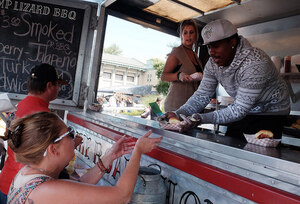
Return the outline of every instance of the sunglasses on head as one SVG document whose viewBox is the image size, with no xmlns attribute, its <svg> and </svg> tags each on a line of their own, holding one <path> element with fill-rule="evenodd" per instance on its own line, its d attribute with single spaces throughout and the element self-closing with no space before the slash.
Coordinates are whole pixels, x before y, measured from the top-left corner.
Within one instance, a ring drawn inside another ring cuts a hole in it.
<svg viewBox="0 0 300 204">
<path fill-rule="evenodd" d="M 60 136 L 56 139 L 55 138 L 54 143 L 56 143 L 63 139 L 64 137 L 69 136 L 73 139 L 75 138 L 75 131 L 73 127 L 69 126 L 68 129 L 68 131 Z"/>
<path fill-rule="evenodd" d="M 68 136 L 73 139 L 74 139 L 76 134 L 74 128 L 70 126 L 68 127 L 68 131 L 65 133 L 61 135 L 56 139 L 55 139 L 53 143 L 57 143 L 63 139 L 64 137 Z M 47 149 L 46 149 L 43 155 L 45 157 L 47 154 Z"/>
</svg>

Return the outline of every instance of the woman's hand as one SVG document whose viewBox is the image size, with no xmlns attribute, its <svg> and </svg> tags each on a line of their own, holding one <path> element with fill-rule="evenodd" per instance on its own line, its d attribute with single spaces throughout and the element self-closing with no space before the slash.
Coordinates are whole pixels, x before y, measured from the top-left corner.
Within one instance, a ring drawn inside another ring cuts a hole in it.
<svg viewBox="0 0 300 204">
<path fill-rule="evenodd" d="M 200 72 L 196 72 L 190 75 L 194 82 L 195 81 L 201 81 L 203 77 L 203 74 Z"/>
<path fill-rule="evenodd" d="M 193 80 L 193 78 L 189 75 L 183 72 L 180 72 L 178 77 L 179 81 L 184 82 L 192 82 Z"/>
<path fill-rule="evenodd" d="M 152 132 L 152 130 L 150 130 L 143 136 L 138 139 L 135 146 L 135 150 L 139 152 L 141 154 L 147 153 L 153 150 L 154 149 L 161 143 L 162 137 L 156 138 L 149 138 Z"/>
<path fill-rule="evenodd" d="M 123 155 L 130 153 L 134 147 L 136 142 L 131 139 L 132 138 L 126 137 L 125 135 L 119 139 L 116 143 L 114 143 L 110 149 L 108 149 L 101 159 L 105 169 L 110 169 L 111 166 L 114 160 L 122 156 Z M 83 182 L 93 184 L 97 184 L 102 177 L 104 175 L 105 171 L 99 171 L 99 168 L 96 164 L 94 167 L 80 178 L 80 182 Z"/>
<path fill-rule="evenodd" d="M 126 154 L 131 153 L 133 148 L 134 148 L 136 142 L 134 141 L 131 140 L 133 139 L 126 137 L 125 135 L 117 141 L 106 153 L 112 160 L 112 161 Z"/>
</svg>

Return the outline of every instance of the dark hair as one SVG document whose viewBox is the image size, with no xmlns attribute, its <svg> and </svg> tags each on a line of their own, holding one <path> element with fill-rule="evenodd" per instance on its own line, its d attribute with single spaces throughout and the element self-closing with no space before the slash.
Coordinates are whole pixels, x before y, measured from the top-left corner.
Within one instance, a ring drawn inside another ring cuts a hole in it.
<svg viewBox="0 0 300 204">
<path fill-rule="evenodd" d="M 33 114 L 13 121 L 9 129 L 5 134 L 6 138 L 8 138 L 8 144 L 10 148 L 14 151 L 17 162 L 25 164 L 36 164 L 40 162 L 43 157 L 43 153 L 50 144 L 53 143 L 56 138 L 58 138 L 63 123 L 59 117 L 56 114 L 47 112 L 40 112 Z"/>
<path fill-rule="evenodd" d="M 43 81 L 38 81 L 33 78 L 29 77 L 28 76 L 27 83 L 27 89 L 29 93 L 39 94 L 45 92 L 47 85 L 48 82 L 45 81 L 41 82 Z M 49 82 L 52 83 L 54 85 L 58 82 Z"/>
<path fill-rule="evenodd" d="M 39 65 L 38 65 L 31 69 L 30 74 L 30 75 L 27 80 L 27 89 L 29 93 L 39 94 L 45 92 L 47 85 L 48 82 L 51 82 L 54 86 L 58 81 L 58 74 L 56 70 L 52 65 L 44 63 L 43 63 Z"/>
</svg>

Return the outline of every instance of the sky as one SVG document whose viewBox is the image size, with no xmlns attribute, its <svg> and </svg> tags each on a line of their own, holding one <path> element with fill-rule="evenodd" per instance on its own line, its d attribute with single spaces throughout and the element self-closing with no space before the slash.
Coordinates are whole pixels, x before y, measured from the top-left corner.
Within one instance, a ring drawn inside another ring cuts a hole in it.
<svg viewBox="0 0 300 204">
<path fill-rule="evenodd" d="M 150 28 L 146 28 L 140 25 L 118 18 L 112 16 L 108 16 L 105 38 L 104 43 L 104 49 L 115 43 L 122 51 L 121 55 L 127 57 L 134 58 L 144 63 L 148 60 L 152 58 L 158 58 L 164 60 L 166 59 L 166 55 L 171 52 L 171 48 L 167 45 L 177 43 L 179 46 L 180 42 L 180 38 L 174 36 L 160 32 Z"/>
</svg>

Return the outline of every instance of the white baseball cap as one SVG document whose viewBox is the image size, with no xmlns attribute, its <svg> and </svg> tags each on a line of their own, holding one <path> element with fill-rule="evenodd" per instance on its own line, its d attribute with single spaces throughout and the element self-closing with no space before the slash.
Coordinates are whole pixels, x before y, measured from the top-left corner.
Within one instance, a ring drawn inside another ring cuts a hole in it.
<svg viewBox="0 0 300 204">
<path fill-rule="evenodd" d="M 216 41 L 222 40 L 231 36 L 237 33 L 237 28 L 229 21 L 225 19 L 219 19 L 209 23 L 202 29 L 201 34 L 204 41 L 204 43 L 202 44 L 206 45 Z"/>
</svg>

